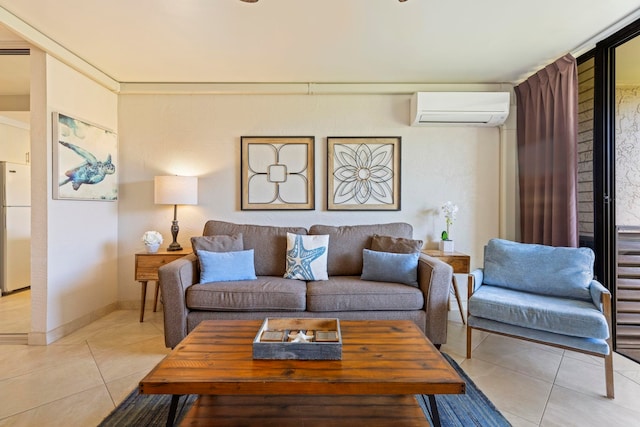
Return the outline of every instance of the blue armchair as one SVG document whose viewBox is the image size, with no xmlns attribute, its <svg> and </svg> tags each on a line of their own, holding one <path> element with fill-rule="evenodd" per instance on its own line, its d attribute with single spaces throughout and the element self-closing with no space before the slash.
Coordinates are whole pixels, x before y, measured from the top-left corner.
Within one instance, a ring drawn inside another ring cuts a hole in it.
<svg viewBox="0 0 640 427">
<path fill-rule="evenodd" d="M 484 268 L 473 271 L 469 276 L 469 290 L 467 328 L 467 358 L 471 358 L 473 329 L 499 334 L 602 357 L 605 365 L 606 396 L 614 399 L 613 366 L 611 332 L 611 295 L 608 290 L 593 278 L 594 252 L 587 248 L 571 248 L 519 243 L 500 239 L 491 239 L 485 248 Z"/>
</svg>

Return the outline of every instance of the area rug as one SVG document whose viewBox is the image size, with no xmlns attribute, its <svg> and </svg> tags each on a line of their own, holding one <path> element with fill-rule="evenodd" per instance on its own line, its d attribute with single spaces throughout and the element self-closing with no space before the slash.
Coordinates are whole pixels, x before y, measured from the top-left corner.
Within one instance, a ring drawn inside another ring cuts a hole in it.
<svg viewBox="0 0 640 427">
<path fill-rule="evenodd" d="M 445 358 L 454 368 L 466 382 L 466 394 L 458 395 L 436 395 L 437 406 L 442 426 L 461 427 L 477 426 L 488 427 L 495 427 L 512 426 L 507 420 L 498 410 L 488 398 L 481 392 L 473 382 L 452 358 L 445 353 L 441 353 Z M 416 396 L 428 419 L 430 419 L 429 410 L 429 402 L 426 395 Z"/>
<path fill-rule="evenodd" d="M 436 395 L 437 406 L 442 426 L 453 427 L 467 427 L 471 426 L 494 427 L 505 427 L 511 425 L 495 407 L 489 399 L 484 395 L 451 357 L 443 353 L 443 355 L 456 370 L 466 382 L 466 395 Z M 167 395 L 140 395 L 136 389 L 101 422 L 99 427 L 154 426 L 162 426 L 166 425 L 171 396 Z M 176 420 L 176 426 L 196 399 L 197 395 L 191 395 L 180 399 Z M 417 399 L 425 413 L 426 418 L 430 420 L 429 409 L 429 402 L 427 396 L 417 395 Z"/>
</svg>

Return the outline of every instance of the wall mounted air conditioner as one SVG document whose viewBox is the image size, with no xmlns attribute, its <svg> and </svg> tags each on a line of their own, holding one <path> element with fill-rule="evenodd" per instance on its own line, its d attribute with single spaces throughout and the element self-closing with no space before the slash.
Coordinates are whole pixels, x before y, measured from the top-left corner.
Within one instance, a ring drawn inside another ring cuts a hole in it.
<svg viewBox="0 0 640 427">
<path fill-rule="evenodd" d="M 411 100 L 411 111 L 410 122 L 412 126 L 444 125 L 453 126 L 497 126 L 504 123 L 509 113 L 510 92 L 419 92 L 414 94 Z"/>
</svg>

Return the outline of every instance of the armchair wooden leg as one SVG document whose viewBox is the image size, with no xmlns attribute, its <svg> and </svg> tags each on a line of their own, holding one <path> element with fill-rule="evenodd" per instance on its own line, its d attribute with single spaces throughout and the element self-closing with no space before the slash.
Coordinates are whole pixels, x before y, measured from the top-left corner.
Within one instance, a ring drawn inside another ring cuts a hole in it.
<svg viewBox="0 0 640 427">
<path fill-rule="evenodd" d="M 609 338 L 606 340 L 609 347 L 609 354 L 604 357 L 606 387 L 606 393 L 607 397 L 613 399 L 614 397 L 614 382 L 613 359 L 612 330 L 612 318 L 611 295 L 605 292 L 602 296 L 602 300 L 603 313 L 605 316 L 609 329 Z"/>
<path fill-rule="evenodd" d="M 468 287 L 467 310 L 467 320 L 466 331 L 467 335 L 466 346 L 466 355 L 467 359 L 471 359 L 472 347 L 472 327 L 468 324 L 469 314 L 470 316 L 468 304 L 469 300 L 473 293 L 474 287 L 474 280 L 472 275 L 468 275 L 468 282 L 467 280 Z"/>
<path fill-rule="evenodd" d="M 605 368 L 606 390 L 606 394 L 609 399 L 614 399 L 614 381 L 613 374 L 614 376 L 613 367 L 613 352 L 611 349 L 609 355 L 605 356 L 604 360 Z"/>
</svg>

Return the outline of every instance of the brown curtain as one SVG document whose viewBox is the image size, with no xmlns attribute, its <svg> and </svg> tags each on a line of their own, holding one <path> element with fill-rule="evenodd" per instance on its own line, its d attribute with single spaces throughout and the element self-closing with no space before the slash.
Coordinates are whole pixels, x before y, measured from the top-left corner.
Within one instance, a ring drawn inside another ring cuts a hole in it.
<svg viewBox="0 0 640 427">
<path fill-rule="evenodd" d="M 578 247 L 577 188 L 577 135 L 578 85 L 576 60 L 569 54 L 544 68 L 515 88 L 517 99 L 517 133 L 520 197 L 521 241 L 527 243 L 535 243 L 556 246 Z"/>
</svg>

